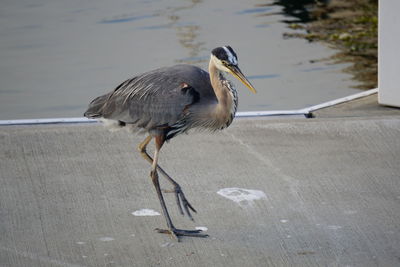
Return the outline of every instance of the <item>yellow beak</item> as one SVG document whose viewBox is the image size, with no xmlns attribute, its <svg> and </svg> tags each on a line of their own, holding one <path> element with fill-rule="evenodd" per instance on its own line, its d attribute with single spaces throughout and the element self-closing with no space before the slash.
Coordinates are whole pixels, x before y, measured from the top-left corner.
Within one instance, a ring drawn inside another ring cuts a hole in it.
<svg viewBox="0 0 400 267">
<path fill-rule="evenodd" d="M 226 67 L 230 70 L 231 74 L 244 84 L 251 92 L 255 93 L 257 92 L 256 90 L 241 71 L 238 66 L 235 66 L 231 65 Z"/>
</svg>

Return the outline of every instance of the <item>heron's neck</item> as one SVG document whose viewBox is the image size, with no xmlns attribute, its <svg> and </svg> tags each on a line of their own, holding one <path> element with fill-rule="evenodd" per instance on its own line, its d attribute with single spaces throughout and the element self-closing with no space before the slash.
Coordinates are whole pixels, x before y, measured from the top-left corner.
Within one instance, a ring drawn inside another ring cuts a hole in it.
<svg viewBox="0 0 400 267">
<path fill-rule="evenodd" d="M 222 83 L 226 80 L 221 72 L 215 65 L 211 59 L 210 61 L 209 68 L 210 80 L 216 96 L 218 100 L 219 104 L 226 104 L 225 102 L 232 99 L 229 99 L 230 94 L 229 93 L 229 89 Z"/>
<path fill-rule="evenodd" d="M 215 119 L 222 123 L 226 123 L 228 127 L 231 122 L 236 111 L 236 106 L 237 100 L 235 99 L 236 95 L 236 92 L 233 92 L 229 86 L 229 82 L 224 78 L 221 72 L 215 65 L 211 58 L 209 65 L 209 71 L 211 83 L 218 101 L 218 102 L 214 109 Z"/>
</svg>

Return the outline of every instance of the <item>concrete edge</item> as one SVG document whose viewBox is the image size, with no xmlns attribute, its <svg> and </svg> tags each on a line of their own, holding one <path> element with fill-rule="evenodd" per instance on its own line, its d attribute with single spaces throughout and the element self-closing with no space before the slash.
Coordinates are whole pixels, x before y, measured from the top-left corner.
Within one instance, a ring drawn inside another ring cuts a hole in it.
<svg viewBox="0 0 400 267">
<path fill-rule="evenodd" d="M 329 107 L 347 102 L 374 94 L 378 93 L 378 88 L 375 88 L 355 94 L 329 101 L 316 105 L 308 107 L 302 109 L 292 110 L 283 110 L 261 111 L 253 111 L 237 112 L 235 116 L 239 118 L 252 117 L 282 116 L 297 116 L 302 115 L 306 118 L 312 117 L 312 112 L 321 109 Z M 95 123 L 99 121 L 95 119 L 90 119 L 83 117 L 77 117 L 75 118 L 61 118 L 31 119 L 9 120 L 0 120 L 0 126 L 21 125 L 53 124 L 65 124 L 88 123 Z"/>
</svg>

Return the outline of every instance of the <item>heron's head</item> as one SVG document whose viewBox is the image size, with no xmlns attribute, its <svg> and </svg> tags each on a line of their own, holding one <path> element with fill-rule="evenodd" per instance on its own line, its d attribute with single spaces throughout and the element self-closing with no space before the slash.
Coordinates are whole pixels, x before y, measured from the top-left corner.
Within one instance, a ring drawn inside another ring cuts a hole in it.
<svg viewBox="0 0 400 267">
<path fill-rule="evenodd" d="M 223 47 L 218 47 L 212 50 L 211 55 L 211 59 L 217 68 L 221 71 L 230 73 L 240 81 L 254 93 L 256 93 L 256 90 L 241 71 L 238 65 L 237 55 L 230 46 L 221 46 Z"/>
</svg>

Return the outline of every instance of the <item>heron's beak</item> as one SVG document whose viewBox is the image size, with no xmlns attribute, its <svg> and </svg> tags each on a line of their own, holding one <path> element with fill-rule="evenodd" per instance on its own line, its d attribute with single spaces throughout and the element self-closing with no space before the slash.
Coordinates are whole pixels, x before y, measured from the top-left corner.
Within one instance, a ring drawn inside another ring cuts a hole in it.
<svg viewBox="0 0 400 267">
<path fill-rule="evenodd" d="M 251 92 L 255 93 L 257 92 L 256 90 L 241 71 L 238 66 L 227 66 L 229 70 L 230 70 L 233 75 L 234 76 L 239 80 L 247 87 L 248 87 Z"/>
</svg>

